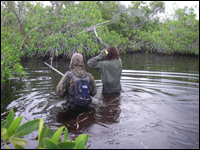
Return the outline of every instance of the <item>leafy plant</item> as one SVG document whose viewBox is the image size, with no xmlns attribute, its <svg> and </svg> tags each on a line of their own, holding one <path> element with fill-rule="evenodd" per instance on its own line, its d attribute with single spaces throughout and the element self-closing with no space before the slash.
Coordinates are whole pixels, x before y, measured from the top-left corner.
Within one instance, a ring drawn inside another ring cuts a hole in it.
<svg viewBox="0 0 200 150">
<path fill-rule="evenodd" d="M 38 128 L 38 149 L 44 149 L 42 148 L 51 149 L 86 149 L 86 144 L 88 140 L 89 136 L 90 135 L 83 134 L 77 137 L 74 141 L 75 142 L 72 142 L 71 138 L 69 142 L 68 137 L 68 131 L 66 127 L 64 126 L 60 127 L 54 134 L 54 131 L 49 128 L 46 124 L 43 128 L 43 122 L 42 118 L 29 121 L 25 123 L 20 126 L 21 121 L 23 117 L 24 116 L 20 116 L 15 119 L 14 118 L 14 112 L 11 108 L 10 112 L 5 121 L 1 122 L 1 138 L 3 141 L 4 146 L 5 145 L 6 149 L 9 149 L 8 145 L 6 144 L 11 143 L 14 145 L 15 149 L 24 149 L 24 147 L 22 147 L 28 143 L 25 140 L 20 137 L 22 137 L 31 133 Z M 64 128 L 64 141 L 62 142 L 60 138 L 62 132 Z"/>
<path fill-rule="evenodd" d="M 4 84 L 7 79 L 7 78 L 11 78 L 16 76 L 20 77 L 24 75 L 25 77 L 26 75 L 26 73 L 20 63 L 20 58 L 23 54 L 23 52 L 18 49 L 19 45 L 17 45 L 14 41 L 15 38 L 19 38 L 15 36 L 10 35 L 12 34 L 6 32 L 4 27 L 2 28 L 1 37 L 1 73 L 1 84 Z"/>
</svg>

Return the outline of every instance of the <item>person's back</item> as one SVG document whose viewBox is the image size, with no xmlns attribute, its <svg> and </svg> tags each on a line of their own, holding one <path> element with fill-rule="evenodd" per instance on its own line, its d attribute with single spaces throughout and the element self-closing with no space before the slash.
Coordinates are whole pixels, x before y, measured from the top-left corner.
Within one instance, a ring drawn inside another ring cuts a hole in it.
<svg viewBox="0 0 200 150">
<path fill-rule="evenodd" d="M 74 53 L 71 59 L 69 70 L 70 68 L 70 71 L 66 72 L 58 84 L 56 88 L 56 94 L 63 98 L 64 97 L 67 95 L 66 109 L 68 109 L 82 107 L 89 106 L 87 105 L 91 104 L 92 100 L 90 96 L 94 96 L 97 92 L 95 80 L 91 74 L 86 72 L 84 67 L 83 58 L 81 54 L 77 53 Z"/>
<path fill-rule="evenodd" d="M 87 63 L 89 67 L 101 71 L 101 72 L 103 87 L 102 91 L 106 93 L 120 92 L 122 88 L 121 87 L 120 78 L 121 80 L 122 65 L 122 61 L 121 61 L 119 53 L 116 47 L 112 46 L 109 46 L 107 49 L 108 54 L 107 55 L 105 54 L 105 50 L 102 51 L 101 54 L 93 58 L 89 59 Z M 105 56 L 106 56 L 106 59 L 102 59 L 104 55 Z"/>
</svg>

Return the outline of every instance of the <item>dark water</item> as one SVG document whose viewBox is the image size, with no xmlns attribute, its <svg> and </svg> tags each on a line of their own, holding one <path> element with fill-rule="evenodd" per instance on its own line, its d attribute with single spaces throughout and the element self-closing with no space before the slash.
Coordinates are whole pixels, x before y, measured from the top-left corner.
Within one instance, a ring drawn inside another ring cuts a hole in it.
<svg viewBox="0 0 200 150">
<path fill-rule="evenodd" d="M 98 89 L 98 93 L 93 98 L 93 105 L 91 108 L 84 110 L 84 113 L 80 112 L 63 112 L 62 103 L 66 101 L 57 96 L 54 89 L 61 78 L 59 74 L 49 68 L 41 61 L 32 60 L 22 64 L 28 73 L 27 78 L 23 78 L 21 82 L 16 78 L 12 80 L 10 85 L 1 91 L 1 120 L 5 118 L 11 108 L 14 109 L 16 117 L 23 115 L 22 123 L 38 118 L 43 118 L 44 124 L 48 124 L 51 129 L 56 130 L 63 125 L 67 126 L 69 133 L 69 137 L 74 140 L 79 134 L 89 134 L 89 140 L 87 144 L 88 149 L 95 148 L 135 148 L 166 149 L 199 148 L 199 58 L 180 56 L 163 56 L 135 53 L 137 54 L 126 54 L 122 55 L 123 69 L 121 81 L 123 91 L 119 94 L 108 94 L 106 95 L 101 93 L 102 88 L 100 72 L 90 69 L 86 64 L 86 71 L 91 72 L 95 78 Z M 61 59 L 53 62 L 53 66 L 64 74 L 69 66 L 69 61 L 65 61 Z M 34 131 L 33 133 L 24 137 L 27 140 L 33 140 L 37 137 L 38 131 Z M 26 148 L 36 148 L 37 143 L 33 145 L 34 142 L 28 142 Z M 78 115 L 80 115 L 78 125 L 76 124 Z"/>
</svg>

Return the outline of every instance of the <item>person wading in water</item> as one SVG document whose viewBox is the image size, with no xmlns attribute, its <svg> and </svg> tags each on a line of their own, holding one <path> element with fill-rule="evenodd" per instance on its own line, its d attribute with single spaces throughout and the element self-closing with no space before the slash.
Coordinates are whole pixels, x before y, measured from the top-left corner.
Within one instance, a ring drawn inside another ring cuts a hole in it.
<svg viewBox="0 0 200 150">
<path fill-rule="evenodd" d="M 82 54 L 78 53 L 74 53 L 72 56 L 70 63 L 69 70 L 71 71 L 67 71 L 61 79 L 58 84 L 56 88 L 56 94 L 62 98 L 66 96 L 68 97 L 64 106 L 65 110 L 75 109 L 76 110 L 87 107 L 91 104 L 92 101 L 91 96 L 92 96 L 96 95 L 97 91 L 95 80 L 91 74 L 85 71 L 85 68 Z"/>
<path fill-rule="evenodd" d="M 121 61 L 118 49 L 114 46 L 108 46 L 107 48 L 102 50 L 100 54 L 88 60 L 87 65 L 88 63 L 88 66 L 96 70 L 99 70 L 101 73 L 103 87 L 102 90 L 103 93 L 110 93 L 119 92 L 122 90 L 120 81 L 121 77 L 122 69 L 122 61 Z"/>
</svg>

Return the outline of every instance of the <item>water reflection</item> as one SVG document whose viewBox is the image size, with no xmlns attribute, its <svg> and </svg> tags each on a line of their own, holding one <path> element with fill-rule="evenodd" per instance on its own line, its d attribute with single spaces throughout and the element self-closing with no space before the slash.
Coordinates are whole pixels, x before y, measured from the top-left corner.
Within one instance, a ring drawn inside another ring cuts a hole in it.
<svg viewBox="0 0 200 150">
<path fill-rule="evenodd" d="M 119 118 L 121 110 L 120 109 L 120 93 L 118 92 L 114 93 L 102 93 L 101 99 L 98 99 L 103 103 L 98 107 L 97 108 L 97 114 L 96 118 L 97 122 L 100 122 L 108 124 L 111 123 L 115 123 L 119 122 Z"/>
<path fill-rule="evenodd" d="M 57 116 L 57 120 L 60 124 L 61 123 L 67 127 L 70 132 L 75 133 L 85 130 L 91 126 L 96 123 L 103 126 L 106 124 L 116 123 L 119 121 L 120 111 L 120 106 L 119 108 L 120 102 L 120 93 L 115 93 L 109 94 L 103 93 L 98 100 L 98 104 L 93 103 L 90 107 L 77 110 L 62 111 L 58 112 Z"/>
<path fill-rule="evenodd" d="M 78 130 L 79 132 L 85 130 L 91 126 L 91 125 L 95 123 L 95 109 L 93 107 L 89 107 L 87 108 L 77 110 L 73 110 L 63 111 L 58 112 L 57 116 L 57 120 L 60 124 L 61 123 L 67 127 L 69 131 L 73 133 L 77 133 Z"/>
</svg>

